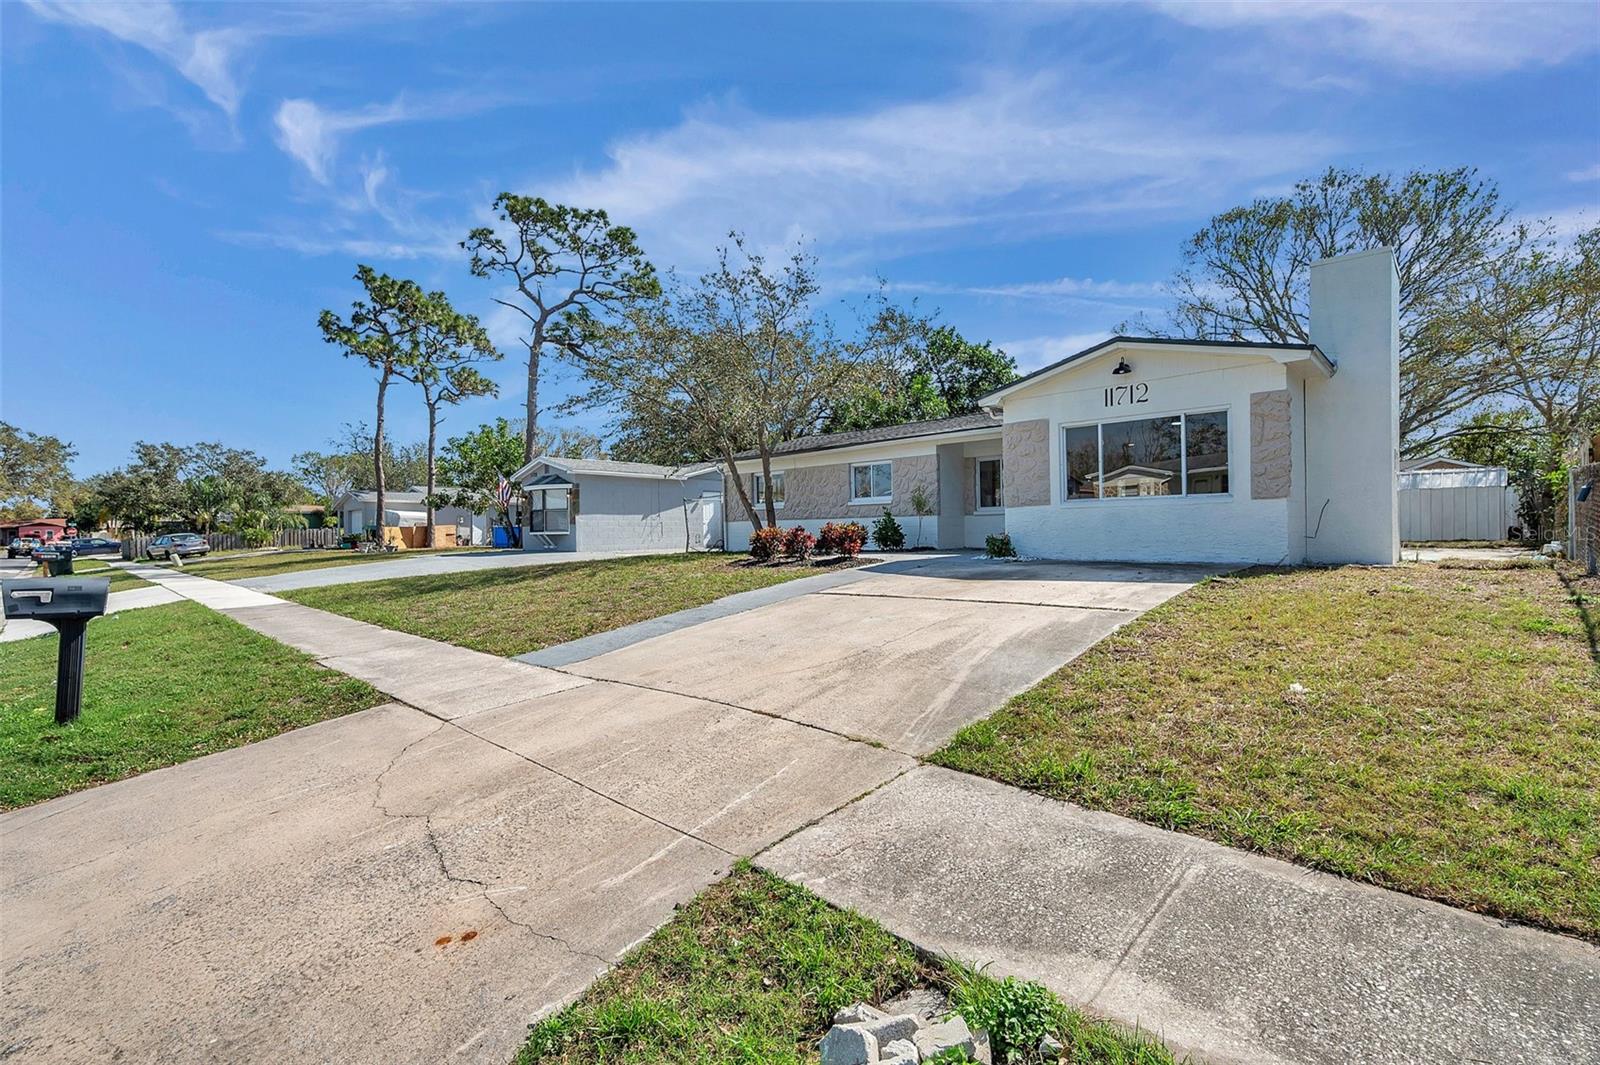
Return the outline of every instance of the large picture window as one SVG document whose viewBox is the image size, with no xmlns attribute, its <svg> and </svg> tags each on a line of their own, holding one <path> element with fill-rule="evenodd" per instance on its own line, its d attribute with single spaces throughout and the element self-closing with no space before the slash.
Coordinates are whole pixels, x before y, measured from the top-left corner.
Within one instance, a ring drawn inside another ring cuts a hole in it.
<svg viewBox="0 0 1600 1065">
<path fill-rule="evenodd" d="M 1226 493 L 1228 489 L 1227 412 L 1213 411 L 1064 428 L 1062 436 L 1063 499 L 1067 501 L 1102 498 L 1148 497 Z"/>
<path fill-rule="evenodd" d="M 891 463 L 887 462 L 854 464 L 850 467 L 852 503 L 888 503 L 892 496 Z"/>
</svg>

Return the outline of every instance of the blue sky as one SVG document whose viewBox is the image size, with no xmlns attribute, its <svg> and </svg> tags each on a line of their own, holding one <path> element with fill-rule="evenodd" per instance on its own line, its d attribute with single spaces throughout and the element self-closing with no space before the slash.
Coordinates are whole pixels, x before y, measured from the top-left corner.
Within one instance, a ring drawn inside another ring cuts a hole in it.
<svg viewBox="0 0 1600 1065">
<path fill-rule="evenodd" d="M 731 228 L 767 250 L 804 238 L 819 258 L 830 305 L 845 313 L 884 277 L 899 299 L 917 298 L 971 338 L 997 341 L 1029 368 L 1073 351 L 1140 311 L 1160 316 L 1181 240 L 1213 213 L 1335 164 L 1388 169 L 1473 165 L 1498 182 L 1517 211 L 1573 229 L 1600 216 L 1600 9 L 1591 3 L 1439 4 L 704 5 L 59 4 L 0 3 L 0 418 L 77 444 L 81 474 L 123 463 L 134 439 L 220 439 L 280 462 L 371 415 L 371 377 L 320 341 L 317 312 L 350 304 L 357 261 L 440 288 L 488 322 L 508 359 L 494 371 L 503 393 L 452 412 L 445 433 L 520 411 L 522 376 L 511 319 L 494 312 L 491 283 L 472 278 L 457 244 L 504 189 L 605 209 L 634 229 L 657 266 L 697 273 Z M 396 436 L 422 435 L 421 400 L 399 392 L 389 406 Z"/>
</svg>

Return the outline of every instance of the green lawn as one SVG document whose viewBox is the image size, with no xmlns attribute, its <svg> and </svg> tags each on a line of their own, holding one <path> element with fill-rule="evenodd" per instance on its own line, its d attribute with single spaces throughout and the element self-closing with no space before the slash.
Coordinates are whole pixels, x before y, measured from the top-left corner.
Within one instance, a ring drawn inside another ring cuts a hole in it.
<svg viewBox="0 0 1600 1065">
<path fill-rule="evenodd" d="M 452 548 L 435 550 L 414 549 L 388 554 L 381 553 L 365 554 L 350 549 L 296 549 L 267 554 L 244 554 L 212 556 L 202 560 L 184 561 L 182 571 L 217 580 L 233 580 L 306 570 L 357 564 L 391 561 L 402 558 L 444 553 L 462 553 L 473 549 Z"/>
<path fill-rule="evenodd" d="M 836 909 L 808 891 L 742 864 L 726 879 L 706 890 L 566 1009 L 535 1025 L 515 1064 L 562 1063 L 796 1063 L 817 1061 L 817 1045 L 838 1009 L 859 1000 L 877 1003 L 911 987 L 936 986 L 948 991 L 965 1016 L 994 1017 L 1003 999 L 1029 1007 L 1026 1017 L 1053 1031 L 1070 1050 L 1062 1060 L 1077 1065 L 1170 1065 L 1173 1056 L 1152 1041 L 1070 1011 L 1037 985 L 1001 985 L 983 976 L 920 960 L 911 946 L 861 915 Z"/>
<path fill-rule="evenodd" d="M 1600 940 L 1600 672 L 1591 642 L 1600 587 L 1579 589 L 1548 567 L 1479 568 L 1446 564 L 1263 573 L 1209 581 L 1131 624 L 988 719 L 964 729 L 931 760 L 1055 796 L 1463 907 Z"/>
<path fill-rule="evenodd" d="M 733 594 L 824 572 L 819 568 L 800 566 L 771 567 L 743 565 L 720 553 L 631 557 L 394 579 L 283 592 L 285 598 L 368 622 L 501 656 L 517 655 L 699 605 Z"/>
<path fill-rule="evenodd" d="M 0 646 L 0 809 L 14 808 L 268 737 L 293 728 L 379 704 L 384 698 L 366 683 L 317 667 L 306 655 L 277 643 L 195 603 L 179 603 L 115 613 L 89 625 L 82 715 L 73 725 L 55 726 L 53 718 L 57 638 L 50 635 Z"/>
<path fill-rule="evenodd" d="M 73 576 L 85 576 L 108 579 L 110 593 L 136 588 L 152 586 L 150 582 L 120 569 L 112 567 L 103 559 L 75 559 Z M 44 576 L 44 569 L 42 565 L 35 573 L 40 576 Z"/>
</svg>

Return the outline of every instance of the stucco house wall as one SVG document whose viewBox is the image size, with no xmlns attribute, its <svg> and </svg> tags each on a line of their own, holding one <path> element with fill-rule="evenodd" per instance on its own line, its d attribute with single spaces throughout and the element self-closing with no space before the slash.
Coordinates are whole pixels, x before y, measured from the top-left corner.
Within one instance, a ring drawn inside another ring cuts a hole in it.
<svg viewBox="0 0 1600 1065">
<path fill-rule="evenodd" d="M 1112 378 L 1109 373 L 1116 360 L 1094 360 L 1005 397 L 1006 423 L 1045 424 L 1048 444 L 1041 456 L 1034 444 L 1040 432 L 1030 428 L 1026 448 L 1007 449 L 1004 471 L 1007 505 L 1004 524 L 1020 554 L 1032 556 L 1114 561 L 1186 561 L 1279 563 L 1299 561 L 1289 542 L 1288 498 L 1251 499 L 1251 394 L 1288 390 L 1287 370 L 1269 357 L 1210 356 L 1154 350 L 1127 354 L 1133 373 Z M 1062 432 L 1065 427 L 1222 410 L 1228 414 L 1228 494 L 1066 500 Z M 1146 386 L 1147 402 L 1130 406 L 1106 406 L 1105 389 L 1111 383 Z M 1018 498 L 1033 500 L 1043 493 L 1042 504 L 1012 505 L 1014 485 Z"/>
<path fill-rule="evenodd" d="M 577 475 L 577 515 L 573 549 L 591 551 L 660 550 L 666 552 L 703 548 L 703 531 L 697 515 L 703 493 L 717 494 L 721 487 L 720 476 L 713 470 L 701 475 L 682 480 Z M 685 499 L 691 501 L 686 515 Z"/>
</svg>

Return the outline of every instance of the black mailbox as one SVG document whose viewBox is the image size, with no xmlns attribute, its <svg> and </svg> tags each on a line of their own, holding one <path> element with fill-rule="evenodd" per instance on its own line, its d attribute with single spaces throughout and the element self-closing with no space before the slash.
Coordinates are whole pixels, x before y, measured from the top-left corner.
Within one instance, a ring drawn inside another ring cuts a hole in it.
<svg viewBox="0 0 1600 1065">
<path fill-rule="evenodd" d="M 81 706 L 83 668 L 86 627 L 89 619 L 105 614 L 110 582 L 104 578 L 63 579 L 58 577 L 0 581 L 0 595 L 7 620 L 40 620 L 54 626 L 60 633 L 55 714 L 56 724 L 68 724 L 78 716 Z"/>
</svg>

